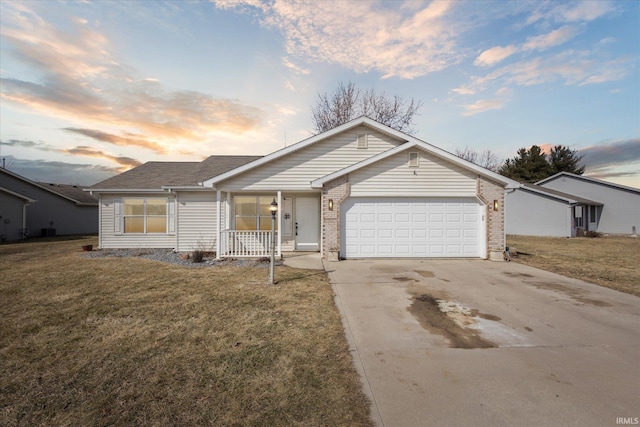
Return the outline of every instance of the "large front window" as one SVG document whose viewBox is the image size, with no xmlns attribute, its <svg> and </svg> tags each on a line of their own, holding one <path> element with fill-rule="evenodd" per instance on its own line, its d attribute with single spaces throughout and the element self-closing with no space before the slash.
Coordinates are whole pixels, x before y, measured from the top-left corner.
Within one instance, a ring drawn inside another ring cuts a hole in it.
<svg viewBox="0 0 640 427">
<path fill-rule="evenodd" d="M 124 233 L 167 233 L 167 198 L 126 198 L 123 200 L 124 206 Z"/>
<path fill-rule="evenodd" d="M 271 230 L 271 224 L 272 216 L 270 210 L 270 205 L 273 199 L 272 196 L 235 196 L 235 230 Z"/>
</svg>

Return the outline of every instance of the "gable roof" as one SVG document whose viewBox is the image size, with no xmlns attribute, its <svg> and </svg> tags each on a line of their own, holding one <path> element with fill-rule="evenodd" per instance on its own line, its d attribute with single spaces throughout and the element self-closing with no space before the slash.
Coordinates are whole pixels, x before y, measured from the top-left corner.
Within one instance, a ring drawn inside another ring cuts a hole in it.
<svg viewBox="0 0 640 427">
<path fill-rule="evenodd" d="M 564 202 L 570 204 L 580 204 L 587 205 L 602 206 L 603 203 L 579 197 L 574 196 L 574 195 L 550 189 L 540 186 L 532 184 L 521 184 L 520 190 L 527 192 L 532 193 Z"/>
<path fill-rule="evenodd" d="M 3 168 L 0 168 L 0 171 L 31 185 L 47 191 L 81 206 L 97 206 L 98 202 L 96 198 L 88 194 L 83 192 L 82 187 L 73 185 L 41 183 L 32 181 L 27 178 Z"/>
<path fill-rule="evenodd" d="M 0 187 L 0 191 L 11 195 L 24 200 L 24 201 L 28 203 L 33 203 L 37 201 L 29 197 L 19 193 L 15 192 L 4 187 Z"/>
<path fill-rule="evenodd" d="M 401 145 L 378 154 L 347 167 L 315 180 L 310 184 L 314 188 L 321 188 L 325 183 L 344 175 L 372 164 L 386 158 L 407 150 L 414 148 L 419 148 L 429 153 L 438 157 L 449 161 L 473 172 L 499 182 L 505 184 L 507 188 L 517 188 L 521 186 L 519 182 L 498 174 L 487 169 L 465 160 L 446 151 L 418 139 L 411 137 L 411 140 Z"/>
<path fill-rule="evenodd" d="M 373 120 L 364 115 L 349 122 L 296 143 L 292 145 L 269 154 L 256 160 L 217 176 L 212 176 L 207 179 L 203 180 L 202 185 L 208 187 L 213 186 L 217 183 L 284 156 L 348 130 L 363 125 L 368 126 L 380 132 L 384 133 L 401 141 L 409 141 L 410 136 Z"/>
<path fill-rule="evenodd" d="M 577 180 L 595 184 L 607 187 L 630 192 L 640 195 L 640 189 L 626 186 L 610 182 L 587 177 L 567 172 L 559 172 L 559 173 L 539 181 L 534 184 L 543 186 L 544 184 L 562 177 L 568 177 Z"/>
<path fill-rule="evenodd" d="M 140 190 L 163 191 L 163 187 L 183 187 L 198 186 L 200 182 L 207 178 L 221 174 L 242 165 L 260 158 L 262 156 L 233 156 L 213 155 L 200 162 L 147 162 L 130 170 L 100 182 L 88 188 L 92 191 Z"/>
</svg>

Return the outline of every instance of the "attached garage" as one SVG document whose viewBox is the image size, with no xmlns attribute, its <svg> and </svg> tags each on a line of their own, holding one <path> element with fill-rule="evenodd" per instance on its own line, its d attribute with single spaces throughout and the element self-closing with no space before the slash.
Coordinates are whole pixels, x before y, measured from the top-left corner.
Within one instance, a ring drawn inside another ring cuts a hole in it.
<svg viewBox="0 0 640 427">
<path fill-rule="evenodd" d="M 342 202 L 341 258 L 399 257 L 456 257 L 465 258 L 486 257 L 484 225 L 485 207 L 475 198 L 374 198 L 352 197 Z"/>
</svg>

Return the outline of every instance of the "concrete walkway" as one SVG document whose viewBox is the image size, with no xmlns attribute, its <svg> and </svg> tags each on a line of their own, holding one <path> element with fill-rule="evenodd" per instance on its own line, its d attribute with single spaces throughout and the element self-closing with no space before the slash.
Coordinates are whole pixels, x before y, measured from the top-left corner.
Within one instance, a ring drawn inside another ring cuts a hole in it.
<svg viewBox="0 0 640 427">
<path fill-rule="evenodd" d="M 378 426 L 505 426 L 512 425 L 559 426 L 615 426 L 618 418 L 640 417 L 640 298 L 514 263 L 498 263 L 476 260 L 355 260 L 325 264 L 333 287 L 356 364 L 372 402 L 372 415 Z M 464 326 L 462 336 L 448 335 L 428 324 L 434 308 L 427 303 L 435 299 L 442 301 L 435 311 L 448 311 L 447 317 Z M 490 348 L 450 348 L 452 341 L 465 343 L 468 333 L 494 346 Z"/>
<path fill-rule="evenodd" d="M 283 253 L 283 264 L 290 267 L 304 269 L 320 270 L 324 270 L 323 262 L 319 252 L 289 252 L 287 253 Z"/>
</svg>

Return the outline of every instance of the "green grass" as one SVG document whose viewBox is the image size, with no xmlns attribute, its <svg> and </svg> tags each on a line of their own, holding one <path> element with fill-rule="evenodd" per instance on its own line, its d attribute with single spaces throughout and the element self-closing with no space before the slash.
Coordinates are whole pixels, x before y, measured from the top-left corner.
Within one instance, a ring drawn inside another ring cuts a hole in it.
<svg viewBox="0 0 640 427">
<path fill-rule="evenodd" d="M 90 259 L 81 257 L 80 245 L 96 243 L 94 238 L 77 240 L 0 245 L 0 425 L 262 425 L 371 425 L 368 400 L 362 392 L 325 273 L 280 267 L 276 271 L 278 286 L 266 285 L 267 268 L 214 267 L 198 268 L 182 267 L 139 258 L 110 258 Z"/>
</svg>

